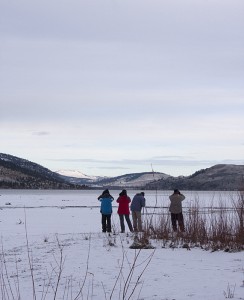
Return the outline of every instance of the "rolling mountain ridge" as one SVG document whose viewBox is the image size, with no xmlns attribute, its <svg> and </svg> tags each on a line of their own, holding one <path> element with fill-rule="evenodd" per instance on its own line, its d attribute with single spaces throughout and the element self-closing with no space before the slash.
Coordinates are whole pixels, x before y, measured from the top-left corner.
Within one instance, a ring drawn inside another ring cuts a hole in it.
<svg viewBox="0 0 244 300">
<path fill-rule="evenodd" d="M 16 157 L 11 155 L 0 153 L 0 188 L 8 188 L 31 189 L 66 189 L 81 188 L 81 186 L 76 186 L 64 180 L 62 176 L 45 168 L 40 165 L 21 158 Z"/>
<path fill-rule="evenodd" d="M 160 180 L 150 183 L 145 186 L 146 189 L 174 189 L 176 188 L 184 190 L 244 190 L 244 165 L 223 164 L 219 164 L 205 169 L 200 170 L 189 176 L 171 177 L 164 180 Z"/>
<path fill-rule="evenodd" d="M 116 188 L 140 188 L 145 186 L 146 184 L 151 183 L 157 180 L 170 177 L 169 175 L 162 173 L 154 172 L 150 172 L 134 173 L 126 174 L 114 177 L 88 176 L 80 172 L 78 173 L 80 176 L 75 178 L 77 171 L 63 170 L 58 172 L 60 175 L 65 173 L 64 178 L 69 182 L 75 184 L 84 184 L 95 188 L 99 187 Z M 71 174 L 73 176 L 67 176 Z"/>
<path fill-rule="evenodd" d="M 154 172 L 147 172 L 126 174 L 114 177 L 110 177 L 88 176 L 78 171 L 66 170 L 54 172 L 37 164 L 21 158 L 6 154 L 0 153 L 0 188 L 40 189 L 71 189 L 94 188 L 108 188 L 119 189 L 123 188 L 148 189 L 156 189 L 171 190 L 176 188 L 184 190 L 244 190 L 244 165 L 222 164 L 217 165 L 204 169 L 200 170 L 189 176 L 184 176 L 174 177 L 164 173 Z"/>
</svg>

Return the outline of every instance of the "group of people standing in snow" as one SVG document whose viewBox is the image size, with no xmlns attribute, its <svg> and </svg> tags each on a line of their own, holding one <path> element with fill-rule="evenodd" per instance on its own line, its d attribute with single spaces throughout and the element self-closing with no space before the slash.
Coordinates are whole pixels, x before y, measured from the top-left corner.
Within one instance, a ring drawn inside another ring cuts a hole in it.
<svg viewBox="0 0 244 300">
<path fill-rule="evenodd" d="M 143 192 L 137 193 L 131 201 L 130 197 L 127 195 L 127 191 L 124 188 L 120 193 L 118 198 L 116 201 L 118 204 L 118 213 L 120 221 L 121 233 L 125 233 L 125 224 L 124 220 L 126 220 L 128 227 L 131 232 L 142 232 L 142 208 L 146 206 L 145 193 Z M 169 198 L 170 202 L 169 210 L 171 214 L 171 220 L 173 231 L 177 232 L 177 223 L 181 232 L 185 232 L 184 221 L 182 211 L 182 202 L 186 197 L 176 188 L 173 193 Z M 110 233 L 112 228 L 111 227 L 112 203 L 114 199 L 107 188 L 98 198 L 101 203 L 100 211 L 102 215 L 102 231 Z M 130 210 L 132 215 L 132 224 L 130 218 Z"/>
<path fill-rule="evenodd" d="M 144 192 L 138 193 L 133 197 L 132 202 L 125 189 L 121 191 L 117 200 L 118 206 L 118 213 L 120 220 L 121 233 L 125 233 L 125 223 L 124 221 L 125 219 L 130 231 L 133 232 L 142 231 L 142 226 L 141 211 L 144 206 L 146 201 L 144 196 Z M 101 207 L 100 211 L 102 215 L 102 232 L 111 232 L 111 223 L 112 205 L 113 197 L 107 188 L 98 198 L 99 201 L 101 201 Z M 132 224 L 130 218 L 130 210 L 132 214 Z M 132 225 L 133 222 L 133 227 Z"/>
</svg>

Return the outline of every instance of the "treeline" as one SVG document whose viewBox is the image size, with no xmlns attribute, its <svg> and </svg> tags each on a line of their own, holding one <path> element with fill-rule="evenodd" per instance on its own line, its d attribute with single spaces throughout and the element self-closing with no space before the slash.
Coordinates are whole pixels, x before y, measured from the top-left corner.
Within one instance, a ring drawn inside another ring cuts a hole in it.
<svg viewBox="0 0 244 300">
<path fill-rule="evenodd" d="M 6 181 L 2 180 L 1 182 L 0 180 L 0 189 L 68 189 L 72 190 L 79 189 L 79 190 L 84 189 L 88 189 L 88 187 L 84 185 L 75 185 L 63 183 L 59 183 L 50 181 L 27 180 L 23 181 Z"/>
</svg>

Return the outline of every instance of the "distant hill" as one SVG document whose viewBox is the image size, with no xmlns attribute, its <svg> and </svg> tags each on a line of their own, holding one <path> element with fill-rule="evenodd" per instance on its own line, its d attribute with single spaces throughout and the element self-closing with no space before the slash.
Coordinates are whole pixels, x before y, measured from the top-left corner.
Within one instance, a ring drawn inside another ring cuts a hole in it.
<svg viewBox="0 0 244 300">
<path fill-rule="evenodd" d="M 86 178 L 65 177 L 69 182 L 77 184 L 84 184 L 93 187 L 122 188 L 158 189 L 169 190 L 177 188 L 185 190 L 239 190 L 240 188 L 244 188 L 244 165 L 220 164 L 212 167 L 200 170 L 189 176 L 183 176 L 175 177 L 162 173 L 154 172 L 132 173 L 114 177 Z"/>
<path fill-rule="evenodd" d="M 212 167 L 200 170 L 189 176 L 184 176 L 174 177 L 164 173 L 152 172 L 132 173 L 114 177 L 108 177 L 88 176 L 78 171 L 63 171 L 53 172 L 37 164 L 21 158 L 6 154 L 0 153 L 0 188 L 40 189 L 71 189 L 94 188 L 114 188 L 156 189 L 171 190 L 176 188 L 184 190 L 237 190 L 244 189 L 244 165 L 222 164 L 216 165 Z"/>
<path fill-rule="evenodd" d="M 99 179 L 95 182 L 92 183 L 99 186 L 116 188 L 115 187 L 119 188 L 126 188 L 124 187 L 131 188 L 144 188 L 146 184 L 149 184 L 155 182 L 155 181 L 169 178 L 172 176 L 163 173 L 155 172 L 144 172 L 140 173 L 135 173 L 127 174 L 115 177 Z"/>
<path fill-rule="evenodd" d="M 42 166 L 24 159 L 16 157 L 11 155 L 0 153 L 0 188 L 8 188 L 31 189 L 68 189 L 81 188 L 80 186 L 76 186 L 71 184 L 66 181 L 58 174 L 49 170 L 49 169 L 42 167 Z"/>
<path fill-rule="evenodd" d="M 62 175 L 65 180 L 71 183 L 76 184 L 83 184 L 88 185 L 95 188 L 96 187 L 119 188 L 127 187 L 128 188 L 143 188 L 147 184 L 163 178 L 167 178 L 171 176 L 163 173 L 154 172 L 156 173 L 150 172 L 134 173 L 122 175 L 114 177 L 89 176 L 77 171 L 65 170 L 60 171 L 56 172 Z"/>
<path fill-rule="evenodd" d="M 146 185 L 145 188 L 150 189 L 156 189 L 154 188 L 163 189 L 173 189 L 177 188 L 185 190 L 237 190 L 244 189 L 244 165 L 223 164 L 219 164 L 212 167 L 200 170 L 189 176 L 171 177 L 153 182 Z"/>
<path fill-rule="evenodd" d="M 59 170 L 55 172 L 60 175 L 66 182 L 72 183 L 70 184 L 87 185 L 92 185 L 98 181 L 109 177 L 94 176 L 90 176 L 83 173 L 79 171 L 75 170 Z"/>
</svg>

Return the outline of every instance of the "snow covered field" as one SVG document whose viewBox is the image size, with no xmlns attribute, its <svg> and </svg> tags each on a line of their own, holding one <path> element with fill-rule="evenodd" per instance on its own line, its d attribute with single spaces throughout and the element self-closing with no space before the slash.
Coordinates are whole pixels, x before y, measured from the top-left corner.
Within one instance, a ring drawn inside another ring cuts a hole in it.
<svg viewBox="0 0 244 300">
<path fill-rule="evenodd" d="M 244 253 L 207 252 L 197 248 L 193 248 L 189 251 L 182 248 L 163 248 L 160 242 L 151 241 L 156 250 L 133 250 L 129 248 L 133 241 L 133 233 L 119 234 L 109 237 L 101 232 L 101 221 L 97 197 L 101 191 L 36 191 L 0 190 L 0 224 L 2 245 L 1 256 L 1 281 L 0 299 L 20 299 L 24 300 L 43 299 L 153 299 L 161 300 L 210 299 L 218 300 L 228 298 L 239 299 L 244 299 Z M 236 198 L 236 193 L 226 192 L 184 192 L 186 199 L 184 203 L 185 210 L 196 200 L 204 207 L 211 205 L 218 205 L 220 201 L 231 203 L 231 199 Z M 163 207 L 168 206 L 168 197 L 172 191 L 159 191 L 156 196 L 155 191 L 146 191 L 147 206 L 154 206 Z M 119 232 L 119 219 L 116 213 L 116 203 L 114 203 L 114 211 L 112 219 L 114 228 Z M 112 195 L 117 198 L 119 191 L 111 191 Z M 129 196 L 133 197 L 136 191 L 128 191 Z M 33 281 L 31 276 L 30 265 L 33 265 Z M 61 272 L 60 282 L 58 279 Z"/>
</svg>

